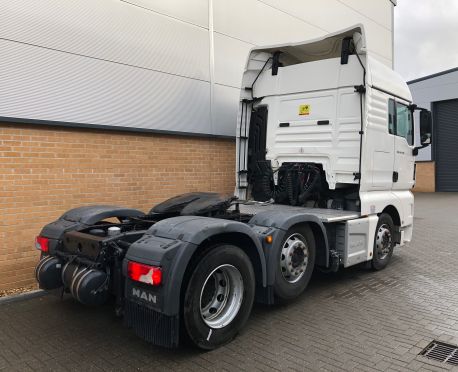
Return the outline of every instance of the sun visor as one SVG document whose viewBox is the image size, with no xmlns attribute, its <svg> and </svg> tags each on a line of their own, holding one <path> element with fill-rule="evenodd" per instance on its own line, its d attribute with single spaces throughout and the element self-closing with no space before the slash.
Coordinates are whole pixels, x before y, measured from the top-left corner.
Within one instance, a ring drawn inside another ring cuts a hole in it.
<svg viewBox="0 0 458 372">
<path fill-rule="evenodd" d="M 272 54 L 276 52 L 281 52 L 281 60 L 284 65 L 294 64 L 314 61 L 332 58 L 336 58 L 341 56 L 342 43 L 345 38 L 352 38 L 358 54 L 364 54 L 366 51 L 366 43 L 363 25 L 357 25 L 347 29 L 343 30 L 324 37 L 305 42 L 290 44 L 283 44 L 253 49 L 250 55 L 250 59 L 256 59 L 256 55 L 265 53 Z"/>
</svg>

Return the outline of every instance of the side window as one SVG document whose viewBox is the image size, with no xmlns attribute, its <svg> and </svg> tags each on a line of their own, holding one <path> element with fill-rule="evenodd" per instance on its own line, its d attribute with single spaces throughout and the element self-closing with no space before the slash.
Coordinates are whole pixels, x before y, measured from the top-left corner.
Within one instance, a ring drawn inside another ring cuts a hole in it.
<svg viewBox="0 0 458 372">
<path fill-rule="evenodd" d="M 388 119 L 388 125 L 389 133 L 391 134 L 395 134 L 395 103 L 393 99 L 389 99 L 388 106 L 388 110 L 389 114 Z"/>
<path fill-rule="evenodd" d="M 406 105 L 396 102 L 396 123 L 395 127 L 397 136 L 404 137 L 407 141 L 409 145 L 413 145 L 413 126 L 412 113 Z"/>
<path fill-rule="evenodd" d="M 408 107 L 402 103 L 396 102 L 392 99 L 389 99 L 388 104 L 388 127 L 389 133 L 398 136 L 405 138 L 409 145 L 413 145 L 414 136 L 413 131 L 413 122 L 412 113 Z"/>
</svg>

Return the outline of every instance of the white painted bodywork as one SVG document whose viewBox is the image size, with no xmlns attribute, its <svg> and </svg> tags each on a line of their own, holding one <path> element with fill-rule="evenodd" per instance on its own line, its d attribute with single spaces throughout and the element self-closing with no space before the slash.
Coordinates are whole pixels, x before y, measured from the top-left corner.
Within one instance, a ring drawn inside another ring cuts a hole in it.
<svg viewBox="0 0 458 372">
<path fill-rule="evenodd" d="M 268 106 L 266 160 L 270 160 L 274 170 L 284 162 L 317 163 L 322 164 L 330 190 L 351 185 L 359 185 L 362 219 L 369 215 L 366 220 L 368 242 L 365 258 L 371 259 L 377 217 L 386 207 L 393 206 L 400 216 L 401 244 L 411 240 L 412 232 L 414 199 L 410 190 L 414 184 L 414 164 L 413 149 L 404 138 L 390 134 L 388 130 L 388 102 L 390 98 L 406 104 L 411 103 L 412 98 L 407 85 L 398 74 L 372 56 L 366 43 L 363 25 L 358 26 L 305 43 L 289 44 L 253 49 L 248 57 L 242 87 L 250 87 L 255 83 L 251 90 L 241 89 L 241 101 L 257 97 L 254 107 Z M 237 150 L 237 171 L 247 169 L 247 142 L 239 137 L 249 132 L 249 115 L 242 116 L 239 110 Z M 354 38 L 360 61 L 356 55 L 350 55 L 347 64 L 341 64 L 340 51 L 342 38 L 350 36 Z M 242 199 L 248 198 L 246 174 L 242 172 L 237 178 L 236 194 Z M 270 56 L 276 51 L 281 51 L 284 65 L 278 69 L 278 75 L 272 75 Z M 362 95 L 362 108 L 359 94 L 354 88 L 365 83 L 366 93 Z M 309 112 L 305 115 L 300 114 L 300 105 L 309 105 Z M 360 162 L 360 140 L 361 144 L 361 182 L 353 175 L 359 172 Z M 316 125 L 321 120 L 329 120 L 330 125 Z M 393 182 L 393 172 L 399 172 L 398 182 Z M 360 139 L 361 115 L 363 135 Z M 289 127 L 282 127 L 279 123 L 289 123 Z"/>
<path fill-rule="evenodd" d="M 359 95 L 354 92 L 354 86 L 361 84 L 361 66 L 353 55 L 348 64 L 341 67 L 339 58 L 335 58 L 288 66 L 280 69 L 276 77 L 268 73 L 262 73 L 255 86 L 254 95 L 265 97 L 261 103 L 269 106 L 267 145 L 266 159 L 279 166 L 284 162 L 315 162 L 323 164 L 330 187 L 334 189 L 338 183 L 353 183 L 353 172 L 358 172 L 359 152 L 359 134 L 360 120 Z M 310 115 L 298 115 L 298 106 L 305 103 L 311 106 Z M 330 120 L 330 125 L 317 125 L 318 120 Z M 278 127 L 282 122 L 291 123 L 288 128 Z"/>
<path fill-rule="evenodd" d="M 340 229 L 342 233 L 337 238 L 338 241 L 337 248 L 340 252 L 343 259 L 343 266 L 346 267 L 352 266 L 359 263 L 371 260 L 373 256 L 374 241 L 378 219 L 377 214 L 346 221 L 345 225 L 341 226 Z"/>
</svg>

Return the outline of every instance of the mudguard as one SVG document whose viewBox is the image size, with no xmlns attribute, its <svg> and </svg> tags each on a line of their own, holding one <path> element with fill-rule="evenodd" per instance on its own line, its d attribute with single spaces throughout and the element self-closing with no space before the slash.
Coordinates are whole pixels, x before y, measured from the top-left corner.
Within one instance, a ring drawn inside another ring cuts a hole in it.
<svg viewBox="0 0 458 372">
<path fill-rule="evenodd" d="M 167 315 L 179 315 L 180 297 L 180 290 L 185 273 L 192 256 L 201 243 L 211 237 L 224 233 L 237 233 L 242 234 L 251 240 L 257 251 L 261 268 L 262 286 L 266 286 L 266 263 L 260 236 L 249 226 L 240 222 L 206 217 L 192 216 L 182 216 L 165 219 L 152 226 L 143 237 L 131 245 L 127 253 L 124 268 L 125 270 L 127 259 L 153 265 L 161 265 L 163 269 L 164 283 L 160 300 L 160 311 Z"/>
<path fill-rule="evenodd" d="M 310 214 L 305 213 L 300 211 L 289 210 L 282 211 L 280 207 L 279 210 L 268 210 L 261 212 L 257 213 L 248 223 L 260 226 L 273 227 L 281 229 L 286 231 L 290 228 L 296 224 L 304 222 L 312 222 L 318 224 L 321 228 L 324 234 L 326 233 L 326 229 L 321 221 L 317 216 Z"/>
<path fill-rule="evenodd" d="M 260 226 L 270 227 L 276 229 L 271 233 L 273 240 L 271 247 L 274 249 L 265 250 L 266 254 L 267 274 L 267 282 L 268 286 L 274 285 L 278 263 L 278 250 L 281 249 L 281 244 L 288 230 L 294 225 L 302 223 L 309 223 L 316 238 L 318 233 L 321 240 L 316 241 L 317 253 L 317 263 L 322 266 L 329 267 L 329 246 L 325 227 L 322 221 L 314 215 L 308 214 L 298 211 L 287 210 L 283 211 L 279 210 L 275 211 L 271 210 L 258 213 L 249 221 L 249 224 Z M 322 249 L 320 256 L 318 249 Z"/>
<path fill-rule="evenodd" d="M 59 218 L 65 220 L 75 222 L 79 222 L 88 225 L 90 225 L 107 218 L 137 217 L 144 216 L 144 213 L 140 211 L 135 209 L 125 208 L 117 206 L 103 205 L 96 205 L 94 206 L 85 206 L 72 209 L 68 211 L 63 215 Z"/>
<path fill-rule="evenodd" d="M 81 229 L 104 219 L 114 217 L 135 217 L 142 216 L 145 214 L 138 210 L 115 206 L 101 205 L 74 208 L 66 212 L 57 220 L 43 227 L 40 235 L 53 239 L 60 240 L 65 232 L 75 230 Z"/>
</svg>

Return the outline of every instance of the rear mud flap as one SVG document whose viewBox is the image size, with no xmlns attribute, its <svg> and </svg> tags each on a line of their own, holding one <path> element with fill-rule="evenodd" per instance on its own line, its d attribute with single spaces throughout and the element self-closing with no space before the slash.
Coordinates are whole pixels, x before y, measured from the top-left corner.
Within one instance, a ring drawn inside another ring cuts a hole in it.
<svg viewBox="0 0 458 372">
<path fill-rule="evenodd" d="M 135 334 L 146 341 L 162 347 L 173 348 L 177 347 L 179 343 L 179 319 L 178 315 L 174 316 L 168 316 L 132 301 L 127 300 L 125 304 L 124 323 L 127 327 L 132 328 Z"/>
</svg>

